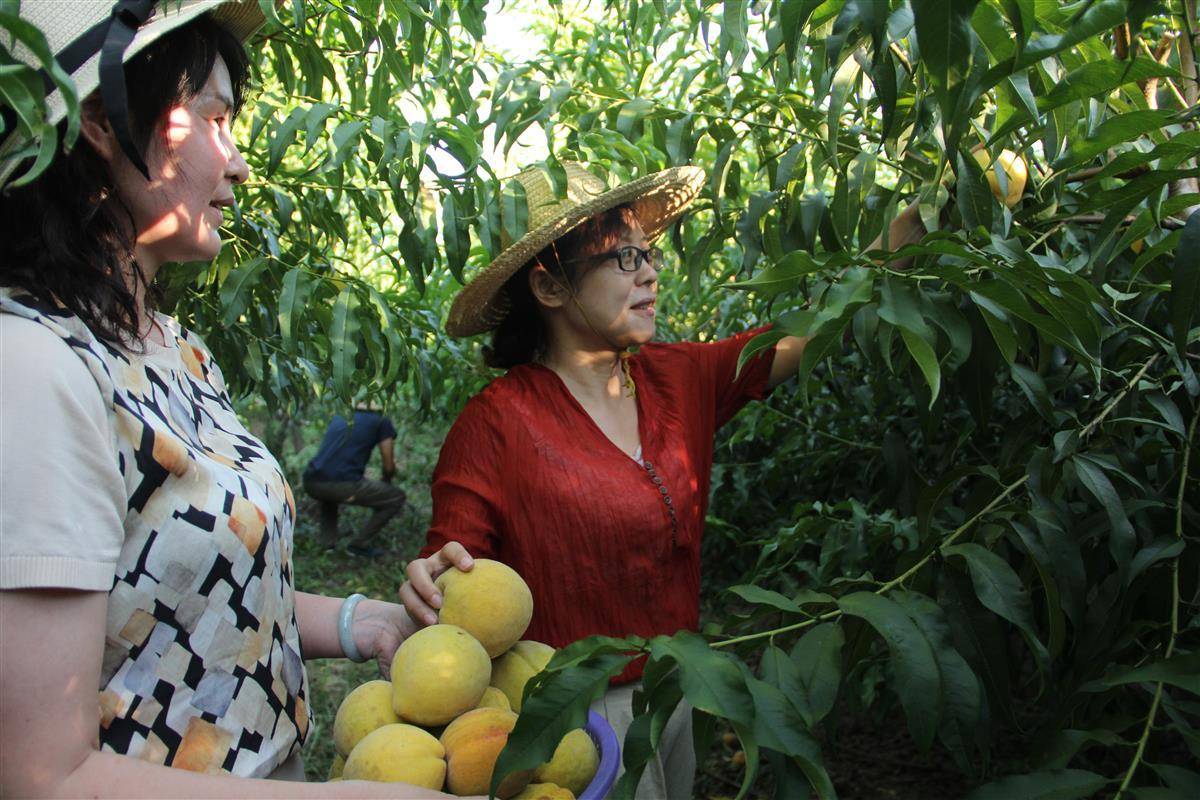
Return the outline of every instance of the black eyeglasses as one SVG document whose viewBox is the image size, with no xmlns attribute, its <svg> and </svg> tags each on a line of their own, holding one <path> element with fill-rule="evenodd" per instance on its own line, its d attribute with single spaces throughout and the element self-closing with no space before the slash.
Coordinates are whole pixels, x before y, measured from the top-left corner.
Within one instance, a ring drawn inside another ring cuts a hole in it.
<svg viewBox="0 0 1200 800">
<path fill-rule="evenodd" d="M 661 272 L 665 265 L 663 250 L 657 247 L 644 249 L 631 245 L 627 245 L 616 249 L 562 262 L 564 263 L 603 261 L 615 257 L 619 269 L 623 272 L 632 273 L 638 271 L 643 263 L 649 264 L 656 273 Z"/>
</svg>

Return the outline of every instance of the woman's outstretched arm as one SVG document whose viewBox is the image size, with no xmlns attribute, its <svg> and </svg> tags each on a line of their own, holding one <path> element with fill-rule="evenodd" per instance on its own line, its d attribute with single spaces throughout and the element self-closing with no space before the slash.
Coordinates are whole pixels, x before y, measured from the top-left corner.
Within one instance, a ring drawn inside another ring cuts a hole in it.
<svg viewBox="0 0 1200 800">
<path fill-rule="evenodd" d="M 805 337 L 787 336 L 777 344 L 767 388 L 772 389 L 796 373 L 807 341 Z M 927 232 L 920 218 L 918 204 L 914 202 L 893 219 L 888 229 L 888 247 L 893 250 L 920 240 Z M 882 247 L 883 238 L 881 233 L 865 250 L 873 250 Z M 898 262 L 892 266 L 903 267 L 903 262 Z"/>
</svg>

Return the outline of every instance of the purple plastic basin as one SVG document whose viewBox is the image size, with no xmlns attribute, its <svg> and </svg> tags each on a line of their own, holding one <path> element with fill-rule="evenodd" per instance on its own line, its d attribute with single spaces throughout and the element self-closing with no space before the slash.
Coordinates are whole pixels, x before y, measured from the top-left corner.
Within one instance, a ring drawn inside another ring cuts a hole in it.
<svg viewBox="0 0 1200 800">
<path fill-rule="evenodd" d="M 600 756 L 599 766 L 593 779 L 576 800 L 603 800 L 612 788 L 616 780 L 621 761 L 620 744 L 614 730 L 606 719 L 594 711 L 590 711 L 585 730 L 597 746 Z"/>
</svg>

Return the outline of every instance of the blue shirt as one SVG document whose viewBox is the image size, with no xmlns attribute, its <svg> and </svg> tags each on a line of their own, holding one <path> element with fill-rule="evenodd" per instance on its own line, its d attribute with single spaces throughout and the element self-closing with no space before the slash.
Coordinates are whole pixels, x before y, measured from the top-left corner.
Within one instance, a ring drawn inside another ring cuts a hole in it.
<svg viewBox="0 0 1200 800">
<path fill-rule="evenodd" d="M 365 468 L 373 449 L 379 442 L 396 436 L 396 431 L 391 421 L 377 412 L 356 410 L 352 427 L 340 414 L 334 416 L 327 430 L 317 453 L 309 463 L 304 474 L 305 479 L 320 481 L 356 481 L 363 478 Z"/>
</svg>

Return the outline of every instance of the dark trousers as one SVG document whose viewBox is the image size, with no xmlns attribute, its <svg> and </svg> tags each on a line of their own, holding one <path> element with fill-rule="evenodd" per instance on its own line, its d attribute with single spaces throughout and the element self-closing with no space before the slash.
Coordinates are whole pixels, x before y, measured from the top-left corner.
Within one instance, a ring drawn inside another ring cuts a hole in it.
<svg viewBox="0 0 1200 800">
<path fill-rule="evenodd" d="M 319 502 L 320 538 L 327 545 L 338 544 L 338 510 L 342 503 L 376 509 L 364 527 L 350 538 L 348 544 L 352 546 L 365 547 L 374 539 L 382 527 L 404 507 L 406 496 L 404 491 L 398 487 L 386 482 L 365 478 L 355 481 L 322 481 L 305 478 L 303 484 L 306 492 Z"/>
</svg>

